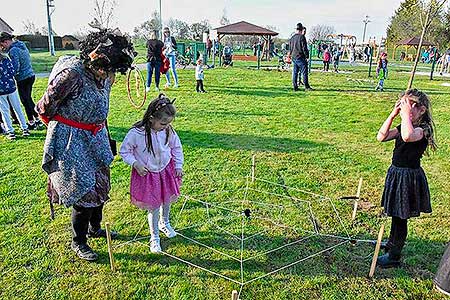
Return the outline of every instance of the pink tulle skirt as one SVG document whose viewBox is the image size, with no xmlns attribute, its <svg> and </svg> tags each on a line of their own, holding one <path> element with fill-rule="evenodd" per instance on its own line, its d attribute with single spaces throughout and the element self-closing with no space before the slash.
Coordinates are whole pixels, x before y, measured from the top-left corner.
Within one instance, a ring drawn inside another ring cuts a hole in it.
<svg viewBox="0 0 450 300">
<path fill-rule="evenodd" d="M 167 166 L 161 172 L 148 172 L 146 176 L 140 176 L 134 168 L 132 168 L 130 189 L 131 203 L 142 209 L 149 210 L 153 210 L 158 208 L 164 203 L 168 203 L 176 201 L 180 194 L 181 178 L 175 176 L 175 164 L 172 159 Z"/>
</svg>

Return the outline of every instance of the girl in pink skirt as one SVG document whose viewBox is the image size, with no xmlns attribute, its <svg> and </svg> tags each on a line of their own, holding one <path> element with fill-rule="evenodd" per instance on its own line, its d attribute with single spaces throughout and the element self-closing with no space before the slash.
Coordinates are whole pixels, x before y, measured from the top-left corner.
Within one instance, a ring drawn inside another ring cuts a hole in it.
<svg viewBox="0 0 450 300">
<path fill-rule="evenodd" d="M 181 184 L 183 159 L 182 145 L 178 136 L 170 124 L 175 117 L 176 111 L 172 101 L 163 94 L 161 94 L 150 103 L 142 120 L 136 123 L 126 136 L 120 148 L 120 154 L 124 161 L 132 167 L 130 190 L 131 202 L 138 207 L 148 210 L 148 220 L 151 234 L 150 249 L 152 253 L 161 253 L 159 234 L 160 230 L 169 238 L 177 236 L 169 221 L 170 204 L 179 197 Z"/>
</svg>

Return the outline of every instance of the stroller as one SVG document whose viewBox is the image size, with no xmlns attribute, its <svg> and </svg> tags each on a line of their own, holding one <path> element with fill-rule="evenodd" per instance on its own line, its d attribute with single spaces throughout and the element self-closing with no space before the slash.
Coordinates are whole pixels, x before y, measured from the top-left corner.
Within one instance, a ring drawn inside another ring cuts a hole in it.
<svg viewBox="0 0 450 300">
<path fill-rule="evenodd" d="M 278 63 L 277 68 L 279 71 L 284 70 L 288 70 L 290 67 L 291 62 L 290 58 L 286 55 L 283 55 L 276 47 L 274 51 L 272 51 L 273 58 L 274 57 L 276 57 L 278 59 Z"/>
<path fill-rule="evenodd" d="M 231 66 L 233 65 L 232 58 L 232 48 L 228 46 L 226 46 L 223 48 L 222 55 L 222 66 Z"/>
</svg>

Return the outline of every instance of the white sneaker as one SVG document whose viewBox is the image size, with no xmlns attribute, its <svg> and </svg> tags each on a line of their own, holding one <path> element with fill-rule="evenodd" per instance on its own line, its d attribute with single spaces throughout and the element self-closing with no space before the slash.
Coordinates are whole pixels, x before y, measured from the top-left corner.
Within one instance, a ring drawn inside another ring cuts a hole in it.
<svg viewBox="0 0 450 300">
<path fill-rule="evenodd" d="M 157 92 L 161 90 L 157 87 L 155 87 L 155 91 L 157 91 Z"/>
<path fill-rule="evenodd" d="M 168 81 L 164 86 L 166 89 L 170 87 L 170 83 Z"/>
<path fill-rule="evenodd" d="M 151 239 L 150 242 L 150 249 L 151 253 L 161 253 L 162 251 L 160 244 L 160 240 L 158 239 Z"/>
<path fill-rule="evenodd" d="M 176 85 L 175 83 L 174 88 L 178 88 L 179 87 L 177 83 Z"/>
<path fill-rule="evenodd" d="M 162 223 L 159 223 L 158 228 L 159 226 L 159 230 L 165 234 L 168 238 L 172 238 L 176 236 L 177 234 L 173 228 L 171 227 L 170 223 L 166 224 Z"/>
<path fill-rule="evenodd" d="M 150 87 L 146 87 L 146 91 L 147 93 L 150 92 Z"/>
</svg>

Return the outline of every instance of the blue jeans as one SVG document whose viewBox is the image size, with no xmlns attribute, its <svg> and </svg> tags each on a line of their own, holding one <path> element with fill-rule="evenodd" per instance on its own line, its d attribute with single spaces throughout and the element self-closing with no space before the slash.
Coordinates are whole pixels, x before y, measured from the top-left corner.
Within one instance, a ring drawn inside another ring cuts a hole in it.
<svg viewBox="0 0 450 300">
<path fill-rule="evenodd" d="M 146 87 L 150 87 L 151 85 L 152 80 L 153 70 L 155 71 L 155 83 L 157 88 L 159 88 L 160 78 L 160 70 L 161 62 L 159 61 L 152 61 L 147 63 L 147 76 Z"/>
<path fill-rule="evenodd" d="M 171 53 L 173 54 L 168 54 L 167 57 L 169 59 L 170 63 L 170 68 L 172 71 L 173 76 L 175 81 L 175 85 L 178 85 L 178 77 L 176 71 L 176 62 L 175 53 Z M 167 71 L 166 76 L 167 81 L 170 85 L 170 76 L 169 71 Z"/>
<path fill-rule="evenodd" d="M 292 61 L 293 65 L 293 69 L 292 82 L 294 89 L 298 89 L 298 76 L 304 77 L 303 78 L 303 82 L 305 86 L 305 88 L 309 88 L 310 87 L 308 79 L 308 65 L 307 60 L 303 58 L 298 58 L 300 59 L 293 59 Z"/>
</svg>

